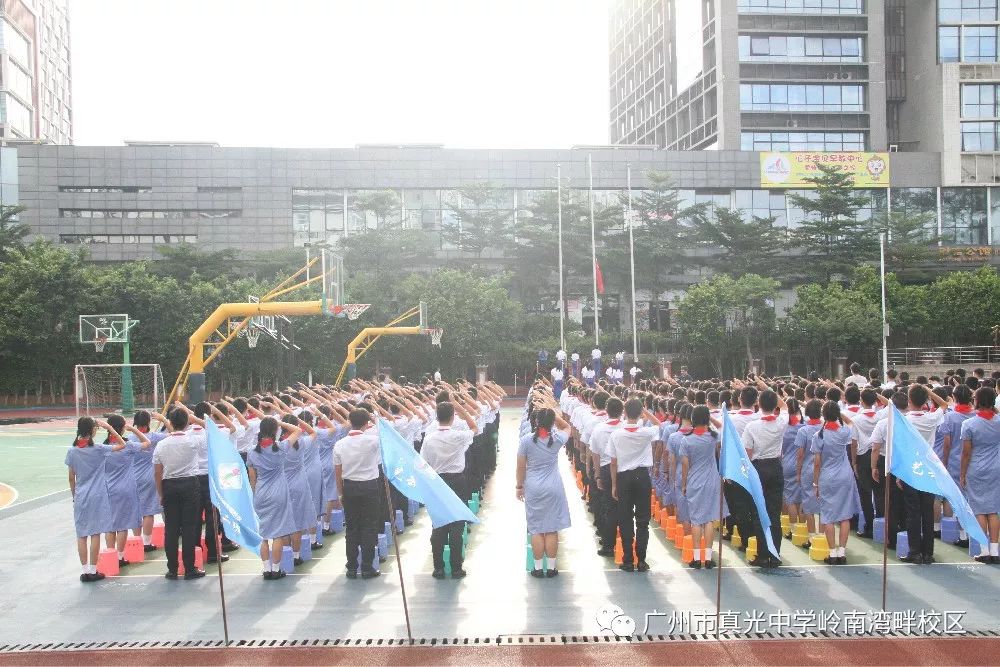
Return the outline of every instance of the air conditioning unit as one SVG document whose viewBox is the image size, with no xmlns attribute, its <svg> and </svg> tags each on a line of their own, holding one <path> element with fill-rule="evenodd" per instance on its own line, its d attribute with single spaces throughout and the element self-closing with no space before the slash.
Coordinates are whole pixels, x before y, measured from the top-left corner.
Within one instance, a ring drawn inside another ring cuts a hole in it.
<svg viewBox="0 0 1000 667">
<path fill-rule="evenodd" d="M 788 120 L 786 123 L 786 127 L 793 128 L 797 128 L 799 125 L 797 120 Z"/>
<path fill-rule="evenodd" d="M 849 80 L 853 79 L 853 73 L 851 72 L 843 72 L 840 78 L 844 79 Z"/>
<path fill-rule="evenodd" d="M 897 144 L 889 144 L 888 149 L 890 153 L 899 152 L 899 145 Z"/>
</svg>

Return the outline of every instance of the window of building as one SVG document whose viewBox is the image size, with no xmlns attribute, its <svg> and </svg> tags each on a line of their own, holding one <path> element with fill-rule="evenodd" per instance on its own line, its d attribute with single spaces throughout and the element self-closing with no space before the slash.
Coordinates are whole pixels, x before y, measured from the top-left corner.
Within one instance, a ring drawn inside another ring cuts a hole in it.
<svg viewBox="0 0 1000 667">
<path fill-rule="evenodd" d="M 998 118 L 998 95 L 1000 88 L 997 84 L 963 84 L 961 88 L 962 98 L 962 118 Z"/>
<path fill-rule="evenodd" d="M 119 244 L 123 245 L 142 244 L 153 244 L 157 245 L 164 244 L 196 243 L 198 236 L 191 234 L 143 234 L 139 235 L 133 234 L 60 234 L 60 242 L 66 244 Z"/>
<path fill-rule="evenodd" d="M 752 151 L 856 151 L 865 150 L 865 133 L 860 132 L 742 132 L 741 137 L 741 150 Z"/>
<path fill-rule="evenodd" d="M 938 0 L 939 23 L 987 22 L 997 21 L 997 0 Z"/>
<path fill-rule="evenodd" d="M 858 63 L 862 62 L 862 37 L 778 36 L 761 36 L 739 35 L 738 44 L 740 60 L 744 62 L 831 62 Z"/>
<path fill-rule="evenodd" d="M 110 218 L 133 219 L 165 219 L 222 218 L 239 217 L 243 214 L 241 210 L 134 210 L 112 209 L 77 209 L 63 208 L 59 210 L 61 218 Z"/>
<path fill-rule="evenodd" d="M 31 71 L 32 65 L 31 56 L 31 48 L 29 42 L 14 27 L 10 22 L 3 21 L 3 25 L 0 25 L 0 31 L 3 35 L 3 46 L 7 51 L 9 57 L 15 60 L 27 70 Z"/>
<path fill-rule="evenodd" d="M 957 62 L 960 60 L 959 37 L 959 27 L 939 27 L 938 34 L 939 62 Z"/>
<path fill-rule="evenodd" d="M 950 245 L 987 245 L 987 195 L 986 188 L 960 187 L 950 188 L 944 187 L 941 191 L 941 223 L 942 241 Z"/>
<path fill-rule="evenodd" d="M 840 112 L 863 111 L 863 93 L 862 86 L 858 84 L 837 85 L 805 84 L 741 84 L 741 111 L 836 111 Z"/>
<path fill-rule="evenodd" d="M 32 85 L 31 76 L 12 61 L 9 61 L 4 82 L 7 89 L 14 92 L 24 101 L 30 103 L 32 99 Z"/>
<path fill-rule="evenodd" d="M 998 128 L 998 122 L 961 122 L 962 151 L 971 152 L 992 152 L 997 151 L 998 142 L 997 138 Z"/>
<path fill-rule="evenodd" d="M 996 26 L 984 27 L 963 26 L 962 31 L 962 62 L 997 62 L 997 30 Z"/>
<path fill-rule="evenodd" d="M 737 6 L 740 13 L 807 14 L 864 14 L 864 0 L 739 0 Z"/>
<path fill-rule="evenodd" d="M 29 137 L 33 135 L 32 113 L 30 109 L 13 96 L 6 93 L 0 93 L 0 122 L 4 121 L 16 132 L 23 137 Z"/>
</svg>

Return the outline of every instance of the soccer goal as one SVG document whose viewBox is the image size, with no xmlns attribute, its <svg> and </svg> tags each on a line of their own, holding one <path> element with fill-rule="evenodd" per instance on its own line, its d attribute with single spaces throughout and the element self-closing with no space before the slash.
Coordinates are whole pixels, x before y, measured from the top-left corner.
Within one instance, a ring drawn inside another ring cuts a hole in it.
<svg viewBox="0 0 1000 667">
<path fill-rule="evenodd" d="M 90 365 L 76 365 L 74 375 L 76 416 L 115 413 L 130 415 L 140 409 L 159 410 L 166 395 L 163 377 L 159 364 L 94 364 Z"/>
</svg>

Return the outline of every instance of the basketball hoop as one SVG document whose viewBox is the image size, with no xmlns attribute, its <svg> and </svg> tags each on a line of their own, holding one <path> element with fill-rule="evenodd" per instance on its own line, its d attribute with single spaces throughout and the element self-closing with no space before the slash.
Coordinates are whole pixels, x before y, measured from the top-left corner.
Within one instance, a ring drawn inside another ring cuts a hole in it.
<svg viewBox="0 0 1000 667">
<path fill-rule="evenodd" d="M 433 346 L 441 347 L 441 340 L 443 333 L 443 329 L 436 328 L 426 330 L 426 332 L 431 338 L 431 342 Z"/>
<path fill-rule="evenodd" d="M 246 336 L 249 348 L 252 349 L 256 348 L 258 342 L 261 334 L 261 330 L 253 324 L 252 324 L 246 328 Z"/>
<path fill-rule="evenodd" d="M 329 306 L 328 310 L 329 314 L 335 317 L 346 317 L 352 321 L 357 319 L 361 315 L 369 309 L 371 304 L 337 304 Z"/>
<path fill-rule="evenodd" d="M 102 353 L 108 340 L 107 336 L 102 335 L 97 338 L 94 343 L 95 345 L 95 351 L 98 353 Z"/>
</svg>

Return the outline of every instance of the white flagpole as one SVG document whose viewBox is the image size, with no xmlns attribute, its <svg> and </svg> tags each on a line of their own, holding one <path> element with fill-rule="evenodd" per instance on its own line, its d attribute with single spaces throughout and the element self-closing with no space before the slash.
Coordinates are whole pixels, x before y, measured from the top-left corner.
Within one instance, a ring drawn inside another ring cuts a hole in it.
<svg viewBox="0 0 1000 667">
<path fill-rule="evenodd" d="M 633 363 L 638 364 L 638 343 L 635 280 L 634 241 L 633 229 L 634 223 L 632 205 L 631 176 L 630 164 L 627 164 L 627 179 L 628 201 L 627 221 L 629 238 L 630 264 L 631 294 L 632 325 L 633 341 Z"/>
<path fill-rule="evenodd" d="M 888 370 L 888 355 L 887 340 L 889 335 L 886 313 L 885 259 L 885 250 L 886 232 L 880 233 L 880 270 L 881 292 L 882 337 L 882 377 L 885 378 Z"/>
<path fill-rule="evenodd" d="M 561 164 L 557 164 L 557 199 L 558 221 L 558 261 L 559 283 L 559 315 L 560 337 L 560 349 L 565 350 L 564 318 L 565 314 L 564 284 L 563 269 L 562 207 L 561 200 Z"/>
<path fill-rule="evenodd" d="M 599 317 L 600 309 L 598 298 L 597 275 L 596 246 L 596 237 L 594 213 L 593 188 L 592 154 L 588 153 L 589 196 L 589 201 L 591 228 L 593 276 L 594 286 L 594 319 L 595 347 L 600 347 L 599 339 L 600 333 Z"/>
</svg>

